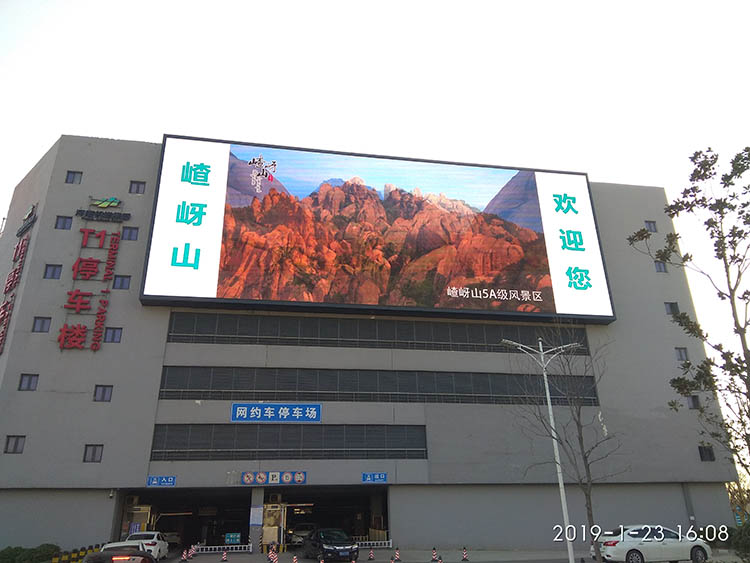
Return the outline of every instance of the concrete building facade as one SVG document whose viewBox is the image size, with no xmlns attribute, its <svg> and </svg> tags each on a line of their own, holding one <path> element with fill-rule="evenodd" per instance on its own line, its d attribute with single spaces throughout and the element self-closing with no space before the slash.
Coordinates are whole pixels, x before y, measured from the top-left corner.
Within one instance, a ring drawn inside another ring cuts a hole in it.
<svg viewBox="0 0 750 563">
<path fill-rule="evenodd" d="M 277 508 L 284 506 L 282 526 L 307 521 L 343 527 L 356 536 L 383 534 L 401 547 L 554 547 L 554 525 L 563 523 L 549 438 L 528 432 L 521 413 L 526 392 L 517 382 L 539 373 L 524 356 L 499 346 L 500 337 L 532 343 L 549 329 L 548 323 L 282 312 L 143 305 L 139 299 L 161 152 L 160 144 L 63 136 L 16 187 L 0 246 L 0 263 L 9 272 L 18 266 L 18 242 L 29 236 L 18 283 L 5 293 L 12 306 L 0 363 L 0 435 L 6 450 L 0 457 L 0 546 L 54 542 L 64 547 L 116 539 L 147 526 L 180 533 L 183 541 L 217 543 L 224 533 L 241 532 L 243 541 L 258 542 L 261 531 L 250 508 L 266 509 L 265 524 L 272 528 Z M 687 526 L 732 523 L 725 485 L 736 473 L 720 452 L 699 452 L 699 424 L 694 410 L 671 411 L 666 403 L 675 397 L 668 381 L 680 373 L 679 358 L 702 359 L 703 348 L 670 322 L 666 302 L 694 315 L 687 279 L 680 270 L 663 271 L 627 246 L 626 236 L 651 220 L 660 234 L 673 229 L 663 214 L 665 192 L 660 188 L 591 183 L 591 191 L 617 319 L 609 325 L 576 325 L 567 332 L 604 358 L 586 413 L 603 421 L 609 433 L 618 435 L 621 447 L 596 468 L 606 479 L 594 489 L 596 519 L 604 529 L 638 521 Z M 232 425 L 227 418 L 232 401 L 320 402 L 326 415 L 318 430 L 270 425 Z M 60 349 L 60 328 L 74 326 L 84 314 L 94 328 L 98 307 L 76 312 L 69 304 L 69 293 L 78 290 L 108 301 L 100 349 Z M 304 474 L 304 484 L 243 482 L 243 473 Z M 571 523 L 586 524 L 582 494 L 568 481 Z M 101 271 L 88 279 L 73 279 L 73 265 L 91 257 L 101 260 Z M 112 280 L 103 279 L 114 233 L 119 233 Z M 123 201 L 117 209 L 90 205 L 109 196 Z M 163 486 L 147 486 L 150 477 L 168 477 Z M 16 230 L 36 217 L 20 238 Z M 81 229 L 92 229 L 84 248 Z M 378 482 L 364 482 L 363 474 L 374 474 Z M 554 407 L 564 421 L 565 405 Z"/>
</svg>

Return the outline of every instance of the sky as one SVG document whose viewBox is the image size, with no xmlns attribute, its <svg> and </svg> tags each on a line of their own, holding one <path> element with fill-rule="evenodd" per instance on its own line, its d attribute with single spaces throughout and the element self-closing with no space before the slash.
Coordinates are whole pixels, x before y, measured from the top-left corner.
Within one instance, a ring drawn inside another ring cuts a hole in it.
<svg viewBox="0 0 750 563">
<path fill-rule="evenodd" d="M 463 2 L 304 2 L 156 1 L 0 0 L 0 209 L 7 209 L 13 188 L 62 134 L 160 142 L 164 133 L 340 151 L 588 173 L 590 181 L 662 186 L 671 198 L 686 186 L 692 152 L 711 146 L 726 159 L 750 144 L 750 116 L 748 112 L 747 23 L 750 19 L 750 2 Z M 725 330 L 727 309 L 712 298 L 714 292 L 693 276 L 690 280 L 699 317 L 714 332 Z M 705 260 L 711 248 L 700 244 L 700 225 L 678 223 L 698 261 Z"/>
<path fill-rule="evenodd" d="M 261 155 L 266 162 L 277 161 L 277 168 L 274 175 L 288 191 L 301 199 L 317 189 L 323 181 L 334 178 L 347 180 L 358 176 L 369 186 L 384 196 L 384 185 L 389 184 L 410 192 L 417 188 L 423 193 L 443 194 L 450 198 L 462 200 L 481 211 L 519 170 L 509 169 L 451 165 L 314 152 L 232 144 L 231 152 L 238 158 L 248 161 Z"/>
</svg>

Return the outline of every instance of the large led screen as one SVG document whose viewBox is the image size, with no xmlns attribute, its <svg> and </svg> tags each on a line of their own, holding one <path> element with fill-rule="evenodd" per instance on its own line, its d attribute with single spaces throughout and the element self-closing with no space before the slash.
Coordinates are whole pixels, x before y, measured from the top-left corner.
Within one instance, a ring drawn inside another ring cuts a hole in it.
<svg viewBox="0 0 750 563">
<path fill-rule="evenodd" d="M 478 313 L 546 318 L 580 316 L 604 322 L 614 319 L 586 175 L 345 154 L 270 146 L 165 136 L 142 298 L 145 303 L 210 301 L 261 308 L 302 307 L 332 310 L 382 310 L 457 314 Z"/>
</svg>

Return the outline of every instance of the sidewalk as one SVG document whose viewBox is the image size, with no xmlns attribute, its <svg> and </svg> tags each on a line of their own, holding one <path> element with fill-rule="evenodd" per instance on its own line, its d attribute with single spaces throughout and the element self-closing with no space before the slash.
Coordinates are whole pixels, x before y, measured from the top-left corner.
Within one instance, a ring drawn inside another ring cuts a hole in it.
<svg viewBox="0 0 750 563">
<path fill-rule="evenodd" d="M 497 563 L 535 561 L 567 563 L 567 553 L 565 548 L 554 550 L 473 550 L 468 553 L 470 563 Z M 431 563 L 431 550 L 412 550 L 406 549 L 400 551 L 402 563 Z M 230 552 L 228 556 L 228 563 L 267 563 L 267 555 L 260 553 L 248 553 Z M 741 559 L 730 550 L 718 549 L 713 552 L 712 562 L 741 563 Z M 460 563 L 462 558 L 462 550 L 438 550 L 438 556 L 442 558 L 443 563 Z M 302 557 L 301 552 L 289 551 L 279 553 L 279 563 L 292 563 L 295 554 L 298 558 L 298 563 L 314 563 Z M 221 553 L 217 554 L 198 554 L 191 560 L 195 563 L 221 563 Z M 394 550 L 382 549 L 374 550 L 374 563 L 389 563 Z M 588 551 L 575 551 L 576 563 L 593 563 Z M 359 563 L 366 563 L 369 550 L 360 551 Z M 169 563 L 179 562 L 180 556 L 170 555 Z"/>
</svg>

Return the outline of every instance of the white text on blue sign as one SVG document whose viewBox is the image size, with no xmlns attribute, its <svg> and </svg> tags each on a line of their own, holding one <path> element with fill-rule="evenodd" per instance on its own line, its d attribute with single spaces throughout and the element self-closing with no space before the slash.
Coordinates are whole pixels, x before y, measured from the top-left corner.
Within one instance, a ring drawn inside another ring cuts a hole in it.
<svg viewBox="0 0 750 563">
<path fill-rule="evenodd" d="M 149 487 L 171 487 L 176 485 L 176 476 L 148 476 L 147 485 Z"/>
<path fill-rule="evenodd" d="M 231 422 L 281 422 L 308 423 L 321 422 L 321 404 L 289 404 L 247 403 L 233 403 L 231 411 Z"/>
<path fill-rule="evenodd" d="M 362 483 L 383 483 L 387 482 L 387 473 L 362 473 Z"/>
</svg>

